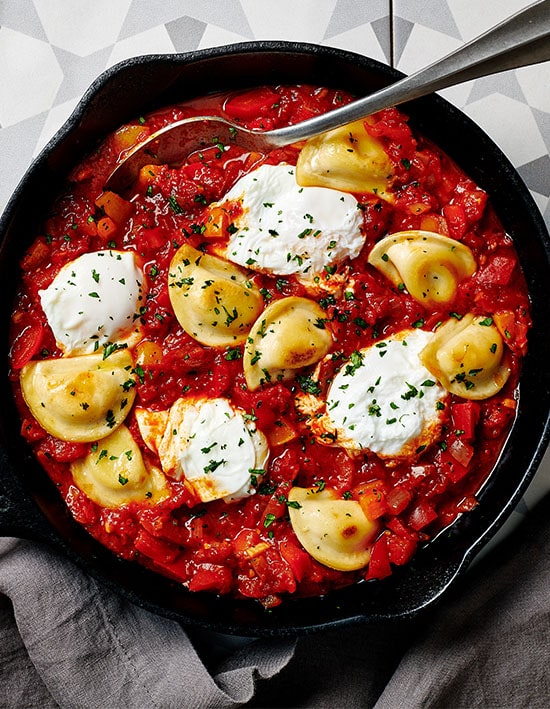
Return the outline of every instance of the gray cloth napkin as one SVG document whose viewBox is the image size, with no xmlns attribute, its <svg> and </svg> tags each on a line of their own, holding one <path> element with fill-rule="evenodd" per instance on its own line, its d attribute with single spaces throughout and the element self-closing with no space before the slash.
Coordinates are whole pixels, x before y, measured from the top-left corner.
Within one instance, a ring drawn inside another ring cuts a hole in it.
<svg viewBox="0 0 550 709">
<path fill-rule="evenodd" d="M 337 629 L 295 639 L 247 641 L 189 629 L 126 602 L 49 549 L 33 543 L 12 539 L 0 539 L 0 706 L 15 709 L 22 707 L 112 708 L 279 707 L 372 707 L 379 709 L 430 707 L 468 708 L 479 707 L 547 707 L 550 703 L 550 498 L 543 500 L 513 536 L 476 565 L 436 608 L 414 620 L 377 628 L 361 625 Z"/>
</svg>

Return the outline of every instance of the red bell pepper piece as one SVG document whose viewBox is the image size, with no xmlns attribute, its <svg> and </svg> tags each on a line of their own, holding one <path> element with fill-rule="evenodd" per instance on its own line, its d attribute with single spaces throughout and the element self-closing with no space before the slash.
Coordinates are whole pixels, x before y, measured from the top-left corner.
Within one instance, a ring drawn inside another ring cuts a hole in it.
<svg viewBox="0 0 550 709">
<path fill-rule="evenodd" d="M 43 338 L 43 328 L 41 324 L 37 323 L 33 323 L 26 326 L 15 339 L 12 345 L 10 353 L 11 365 L 13 369 L 20 369 L 31 360 L 34 355 L 39 351 Z"/>
</svg>

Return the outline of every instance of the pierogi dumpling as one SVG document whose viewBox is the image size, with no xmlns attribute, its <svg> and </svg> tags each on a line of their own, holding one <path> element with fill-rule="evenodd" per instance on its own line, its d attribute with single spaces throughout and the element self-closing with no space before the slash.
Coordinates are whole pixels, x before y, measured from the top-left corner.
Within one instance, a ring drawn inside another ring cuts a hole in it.
<svg viewBox="0 0 550 709">
<path fill-rule="evenodd" d="M 383 274 L 396 286 L 404 285 L 411 296 L 420 303 L 428 307 L 451 302 L 455 296 L 458 285 L 463 279 L 473 274 L 476 268 L 476 262 L 470 249 L 462 243 L 448 237 L 432 232 L 416 230 L 395 233 L 387 236 L 377 243 L 369 254 L 368 261 Z"/>
<path fill-rule="evenodd" d="M 135 397 L 135 380 L 132 373 L 134 361 L 128 349 L 116 351 L 107 357 L 100 353 L 63 358 L 29 362 L 21 371 L 21 384 L 23 396 L 32 414 L 47 432 L 62 440 L 80 442 L 92 442 L 108 436 L 123 422 L 130 410 Z"/>
<path fill-rule="evenodd" d="M 478 317 L 468 314 L 460 320 L 450 319 L 437 330 L 433 338 L 419 355 L 421 362 L 440 382 L 448 391 L 467 399 L 478 400 L 491 397 L 502 389 L 510 374 L 510 368 L 502 337 L 490 317 Z"/>
<path fill-rule="evenodd" d="M 139 447 L 127 427 L 123 424 L 116 431 L 105 438 L 85 457 L 71 463 L 71 471 L 76 485 L 91 499 L 98 504 L 111 509 L 135 501 L 155 503 L 168 495 L 166 480 L 161 471 L 153 466 L 147 466 L 141 454 Z"/>
<path fill-rule="evenodd" d="M 371 558 L 371 547 L 379 530 L 379 522 L 368 519 L 358 501 L 339 498 L 333 490 L 326 489 L 293 487 L 289 492 L 288 500 L 295 505 L 289 505 L 289 512 L 292 528 L 305 550 L 315 559 L 325 566 L 342 571 L 349 571 L 363 568 Z"/>
<path fill-rule="evenodd" d="M 322 186 L 347 192 L 374 193 L 385 200 L 392 201 L 393 197 L 390 191 L 390 179 L 393 169 L 391 162 L 381 143 L 367 132 L 364 119 L 352 123 L 311 138 L 306 142 L 299 155 L 296 168 L 296 178 L 299 185 L 306 186 Z"/>
<path fill-rule="evenodd" d="M 177 320 L 186 332 L 200 343 L 211 346 L 223 346 L 240 343 L 245 340 L 252 325 L 263 308 L 263 299 L 259 291 L 247 277 L 245 271 L 233 264 L 216 257 L 204 253 L 186 244 L 176 252 L 171 262 L 168 277 L 169 295 Z"/>
<path fill-rule="evenodd" d="M 246 344 L 243 360 L 244 371 L 248 387 L 253 390 L 258 388 L 261 384 L 291 378 L 297 370 L 316 363 L 324 357 L 332 345 L 332 336 L 325 324 L 326 314 L 315 301 L 301 297 L 288 297 L 273 302 L 261 315 L 252 328 Z"/>
</svg>

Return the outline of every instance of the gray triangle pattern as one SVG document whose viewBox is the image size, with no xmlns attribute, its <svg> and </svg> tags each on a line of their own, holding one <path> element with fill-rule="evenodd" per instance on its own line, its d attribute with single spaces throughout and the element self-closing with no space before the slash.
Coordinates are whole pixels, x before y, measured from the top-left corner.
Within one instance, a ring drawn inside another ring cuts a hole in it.
<svg viewBox="0 0 550 709">
<path fill-rule="evenodd" d="M 108 47 L 85 57 L 80 57 L 57 47 L 52 47 L 63 73 L 63 81 L 55 97 L 54 106 L 76 97 L 80 97 L 87 88 L 102 71 L 106 68 L 108 59 L 113 47 Z"/>
<path fill-rule="evenodd" d="M 47 37 L 35 7 L 33 0 L 19 0 L 16 2 L 0 2 L 0 25 L 42 41 L 47 41 Z"/>
<path fill-rule="evenodd" d="M 205 32 L 207 24 L 192 17 L 185 16 L 167 23 L 165 26 L 177 52 L 187 52 L 198 48 Z"/>
<path fill-rule="evenodd" d="M 207 24 L 211 24 L 252 38 L 252 33 L 245 14 L 239 0 L 224 0 L 222 4 L 216 0 L 164 0 L 160 3 L 147 0 L 133 0 L 120 34 L 119 39 L 123 39 L 159 25 L 165 24 L 186 16 L 192 17 Z"/>
<path fill-rule="evenodd" d="M 47 113 L 44 112 L 21 122 L 0 130 L 0 162 L 4 168 L 2 180 L 0 180 L 0 198 L 1 212 L 25 172 L 20 166 L 28 166 L 32 161 L 35 147 L 46 121 Z"/>
<path fill-rule="evenodd" d="M 384 53 L 387 64 L 393 65 L 392 58 L 392 46 L 388 31 L 388 26 L 389 22 L 387 17 L 374 20 L 371 24 L 372 29 Z"/>
<path fill-rule="evenodd" d="M 550 198 L 550 155 L 545 155 L 518 168 L 519 173 L 529 189 L 547 198 Z"/>
<path fill-rule="evenodd" d="M 500 94 L 521 102 L 526 103 L 527 101 L 524 93 L 513 70 L 502 73 L 487 77 L 480 78 L 474 82 L 467 103 L 469 104 L 482 99 L 493 94 Z"/>
<path fill-rule="evenodd" d="M 393 6 L 395 11 L 394 16 L 406 20 L 415 24 L 419 24 L 458 39 L 462 39 L 461 35 L 454 18 L 448 2 L 444 0 L 395 0 Z"/>
<path fill-rule="evenodd" d="M 335 7 L 324 37 L 325 40 L 365 24 L 371 24 L 382 19 L 385 21 L 386 32 L 390 31 L 388 22 L 389 16 L 388 5 L 387 0 L 371 0 L 368 2 L 357 2 L 357 0 L 337 0 Z M 383 43 L 386 44 L 388 36 L 386 33 L 386 41 Z"/>
<path fill-rule="evenodd" d="M 546 145 L 547 153 L 550 154 L 550 113 L 545 112 L 535 108 L 531 108 L 532 113 L 535 120 L 539 128 L 541 136 L 544 140 Z"/>
<path fill-rule="evenodd" d="M 392 62 L 393 66 L 399 68 L 402 54 L 408 43 L 410 37 L 415 25 L 414 23 L 398 16 L 393 18 L 393 40 L 392 45 L 393 49 Z"/>
</svg>

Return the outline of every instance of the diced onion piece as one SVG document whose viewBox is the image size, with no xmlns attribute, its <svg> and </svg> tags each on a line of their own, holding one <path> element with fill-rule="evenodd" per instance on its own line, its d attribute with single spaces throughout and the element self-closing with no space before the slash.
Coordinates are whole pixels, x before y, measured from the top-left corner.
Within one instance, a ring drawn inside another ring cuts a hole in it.
<svg viewBox="0 0 550 709">
<path fill-rule="evenodd" d="M 160 470 L 152 466 L 148 467 L 144 461 L 139 448 L 127 427 L 122 425 L 116 431 L 105 438 L 86 457 L 71 464 L 71 471 L 76 484 L 91 500 L 104 507 L 115 508 L 133 501 L 154 503 L 167 496 L 168 492 L 165 478 Z"/>
<path fill-rule="evenodd" d="M 452 301 L 455 296 L 458 284 L 465 278 L 473 274 L 476 268 L 476 262 L 470 249 L 462 243 L 448 237 L 428 231 L 410 230 L 389 235 L 378 242 L 370 252 L 368 261 L 391 281 L 395 287 L 403 284 L 411 296 L 427 307 Z"/>
<path fill-rule="evenodd" d="M 464 466 L 468 466 L 474 454 L 474 450 L 473 447 L 461 439 L 459 438 L 454 440 L 449 447 L 449 451 L 453 458 L 459 463 Z"/>
<path fill-rule="evenodd" d="M 62 440 L 77 442 L 91 442 L 106 437 L 122 424 L 130 410 L 135 397 L 135 380 L 132 373 L 133 361 L 130 352 L 126 349 L 116 351 L 106 358 L 100 353 L 66 358 L 32 361 L 23 367 L 20 380 L 24 399 L 33 415 L 44 429 L 54 436 Z"/>
<path fill-rule="evenodd" d="M 500 391 L 508 379 L 511 371 L 508 353 L 504 347 L 502 338 L 491 318 L 475 317 L 470 313 L 459 320 L 452 318 L 447 321 L 437 330 L 432 339 L 419 355 L 422 363 L 440 382 L 450 392 L 466 399 L 479 400 L 488 398 Z"/>
<path fill-rule="evenodd" d="M 320 563 L 330 568 L 347 571 L 363 568 L 370 561 L 371 547 L 379 530 L 379 523 L 367 518 L 360 504 L 355 500 L 346 500 L 339 498 L 333 490 L 326 489 L 293 487 L 288 496 L 291 525 L 298 539 L 307 552 Z"/>
<path fill-rule="evenodd" d="M 216 257 L 201 252 L 186 244 L 177 251 L 170 265 L 168 280 L 170 300 L 179 323 L 189 335 L 203 344 L 211 346 L 222 346 L 244 342 L 251 327 L 263 307 L 263 299 L 259 291 L 248 279 L 245 271 L 233 264 Z"/>
<path fill-rule="evenodd" d="M 347 192 L 372 193 L 388 201 L 394 201 L 390 189 L 390 177 L 393 171 L 392 164 L 380 141 L 369 134 L 365 128 L 364 121 L 360 120 L 309 139 L 300 152 L 296 168 L 296 178 L 299 185 L 306 186 L 314 186 L 327 187 Z"/>
<path fill-rule="evenodd" d="M 254 391 L 263 383 L 275 382 L 292 377 L 297 370 L 316 363 L 326 355 L 332 344 L 332 336 L 325 324 L 326 314 L 317 303 L 307 298 L 297 297 L 288 297 L 276 301 L 266 308 L 252 327 L 244 352 L 243 363 L 244 371 L 248 387 Z"/>
</svg>

